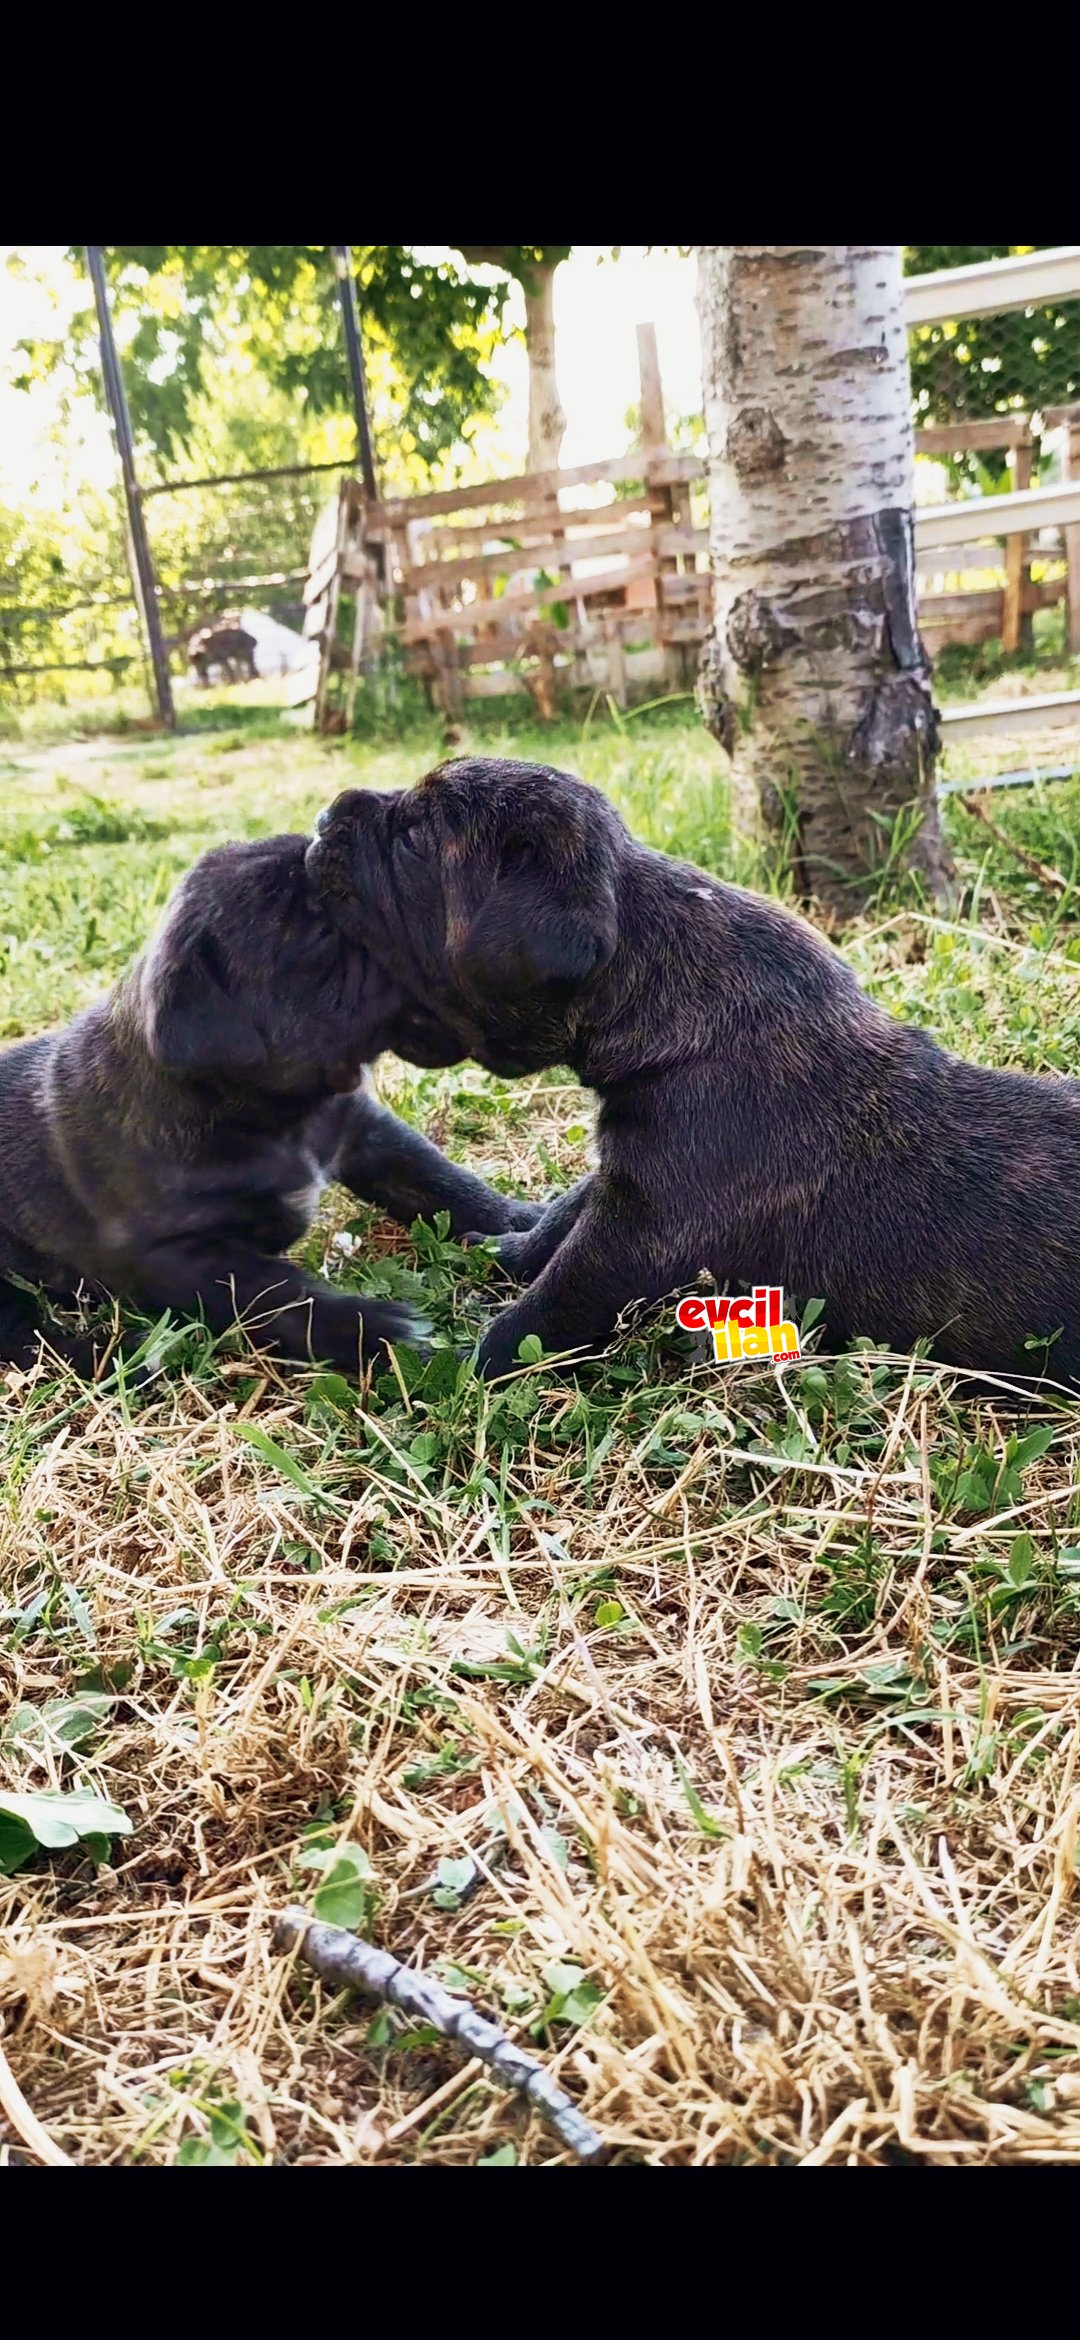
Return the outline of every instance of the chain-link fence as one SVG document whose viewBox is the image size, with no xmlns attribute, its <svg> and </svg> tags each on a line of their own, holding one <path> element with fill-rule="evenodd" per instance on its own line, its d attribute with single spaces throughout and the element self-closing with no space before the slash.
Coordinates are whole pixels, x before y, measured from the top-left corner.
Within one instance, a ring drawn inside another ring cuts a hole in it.
<svg viewBox="0 0 1080 2340">
<path fill-rule="evenodd" d="M 304 623 L 303 587 L 316 518 L 352 465 L 343 462 L 316 468 L 284 466 L 263 475 L 143 489 L 143 501 L 166 642 L 176 665 L 193 639 L 211 624 L 240 623 L 245 610 L 256 610 L 299 637 Z M 259 663 L 263 672 L 274 665 L 268 650 Z"/>
<path fill-rule="evenodd" d="M 1027 417 L 1033 443 L 1032 484 L 1050 484 L 1061 474 L 1065 426 L 1063 410 L 1080 401 L 1080 297 L 1040 301 L 1021 309 L 915 325 L 908 336 L 915 429 L 989 422 L 1002 417 Z M 1000 490 L 1011 467 L 1008 449 L 985 446 L 955 451 L 944 458 L 951 486 L 979 494 Z M 904 252 L 908 277 L 949 269 L 963 268 L 1049 247 L 916 247 Z"/>
<path fill-rule="evenodd" d="M 162 631 L 174 676 L 189 673 L 189 655 L 209 628 L 251 626 L 255 632 L 257 673 L 279 674 L 298 661 L 304 622 L 303 587 L 316 517 L 352 466 L 344 461 L 311 469 L 286 465 L 263 476 L 143 487 L 142 498 L 155 573 Z M 65 592 L 62 576 L 53 591 L 39 585 L 34 600 L 24 600 L 0 581 L 0 693 L 15 707 L 35 698 L 62 700 L 146 676 L 146 656 L 120 535 L 98 577 Z M 274 635 L 275 625 L 294 641 Z"/>
<path fill-rule="evenodd" d="M 62 579 L 55 597 L 22 604 L 0 586 L 0 689 L 16 702 L 38 694 L 62 699 L 77 677 L 85 688 L 96 675 L 106 684 L 119 684 L 131 674 L 142 675 L 144 655 L 133 597 L 120 570 L 65 598 Z"/>
</svg>

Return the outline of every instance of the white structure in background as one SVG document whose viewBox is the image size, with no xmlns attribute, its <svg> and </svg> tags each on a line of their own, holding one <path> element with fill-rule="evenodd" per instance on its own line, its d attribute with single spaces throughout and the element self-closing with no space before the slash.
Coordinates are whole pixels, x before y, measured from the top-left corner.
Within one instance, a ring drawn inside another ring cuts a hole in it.
<svg viewBox="0 0 1080 2340">
<path fill-rule="evenodd" d="M 297 672 L 313 666 L 317 672 L 318 660 L 317 647 L 297 632 L 264 613 L 247 607 L 241 613 L 241 627 L 255 640 L 255 665 L 258 676 L 276 676 Z"/>
</svg>

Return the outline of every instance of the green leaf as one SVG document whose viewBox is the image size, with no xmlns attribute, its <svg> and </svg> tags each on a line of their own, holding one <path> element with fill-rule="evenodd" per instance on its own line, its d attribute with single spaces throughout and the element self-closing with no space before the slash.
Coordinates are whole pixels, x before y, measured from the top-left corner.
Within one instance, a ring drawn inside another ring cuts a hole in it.
<svg viewBox="0 0 1080 2340">
<path fill-rule="evenodd" d="M 256 1424 L 244 1422 L 233 1424 L 235 1434 L 259 1453 L 264 1461 L 289 1481 L 310 1501 L 316 1504 L 340 1507 L 340 1499 L 320 1489 L 304 1468 Z"/>
<path fill-rule="evenodd" d="M 962 1475 L 955 1490 L 954 1503 L 957 1510 L 979 1515 L 987 1512 L 992 1508 L 993 1492 L 978 1470 L 969 1470 Z"/>
<path fill-rule="evenodd" d="M 312 1897 L 313 1913 L 319 1921 L 354 1931 L 363 1925 L 371 1909 L 374 1873 L 369 1857 L 362 1847 L 351 1843 L 334 1846 L 309 1845 L 298 1857 L 297 1867 L 319 1873 L 322 1880 Z"/>
<path fill-rule="evenodd" d="M 487 1978 L 477 1970 L 464 1968 L 458 1963 L 450 1959 L 436 1961 L 439 1978 L 450 1993 L 467 1994 L 474 1989 L 487 1989 Z"/>
<path fill-rule="evenodd" d="M 132 1833 L 133 1823 L 123 1811 L 86 1788 L 61 1793 L 18 1794 L 0 1789 L 0 1871 L 6 1873 L 21 1865 L 40 1846 L 48 1850 L 66 1850 L 81 1839 L 94 1835 L 105 1838 Z"/>
<path fill-rule="evenodd" d="M 537 1334 L 530 1334 L 523 1337 L 519 1344 L 516 1352 L 518 1361 L 526 1365 L 537 1364 L 542 1360 L 544 1353 L 543 1342 Z"/>
<path fill-rule="evenodd" d="M 73 1586 L 64 1584 L 63 1595 L 78 1630 L 85 1641 L 92 1648 L 96 1646 L 96 1634 L 89 1610 L 85 1602 Z"/>
<path fill-rule="evenodd" d="M 544 1826 L 540 1832 L 541 1838 L 550 1850 L 557 1865 L 564 1870 L 569 1866 L 569 1848 L 565 1839 L 558 1830 L 550 1826 Z"/>
<path fill-rule="evenodd" d="M 1037 1459 L 1049 1449 L 1057 1435 L 1056 1429 L 1051 1426 L 1036 1429 L 1017 1441 L 1014 1455 L 1010 1457 L 1016 1468 L 1022 1470 L 1030 1463 Z"/>
<path fill-rule="evenodd" d="M 564 1996 L 574 1991 L 584 1978 L 582 1969 L 578 1964 L 565 1961 L 553 1961 L 543 1971 L 543 1980 L 553 1995 Z"/>
<path fill-rule="evenodd" d="M 77 1746 L 93 1735 L 107 1717 L 115 1701 L 110 1695 L 87 1690 L 70 1697 L 48 1700 L 40 1707 L 25 1703 L 16 1708 L 3 1734 L 3 1743 L 8 1746 L 16 1740 L 40 1753 L 47 1745 Z"/>
<path fill-rule="evenodd" d="M 183 2140 L 177 2153 L 176 2162 L 178 2166 L 237 2166 L 237 2150 L 223 2150 L 209 2137 L 189 2137 Z"/>
<path fill-rule="evenodd" d="M 480 2159 L 475 2166 L 510 2166 L 517 2165 L 518 2157 L 516 2147 L 511 2143 L 505 2143 Z"/>
<path fill-rule="evenodd" d="M 800 1325 L 800 1338 L 804 1337 L 823 1315 L 826 1303 L 824 1299 L 814 1298 L 809 1301 L 804 1309 Z"/>
<path fill-rule="evenodd" d="M 724 1839 L 728 1832 L 705 1808 L 680 1757 L 676 1755 L 676 1769 L 685 1799 L 694 1818 L 703 1835 L 714 1840 Z"/>
<path fill-rule="evenodd" d="M 542 2028 L 551 2022 L 564 2022 L 577 2026 L 587 2021 L 592 2011 L 602 1999 L 603 1993 L 597 1984 L 587 1979 L 579 1966 L 570 1962 L 554 1961 L 544 1969 L 544 1980 L 552 1995 L 538 2027 Z"/>
<path fill-rule="evenodd" d="M 335 1411 L 351 1416 L 357 1412 L 358 1402 L 358 1391 L 340 1373 L 325 1371 L 316 1375 L 310 1385 L 309 1396 L 312 1403 L 328 1405 Z"/>
<path fill-rule="evenodd" d="M 37 1840 L 32 1829 L 25 1821 L 8 1813 L 0 1803 L 0 1874 L 11 1874 L 33 1856 L 37 1848 Z"/>
<path fill-rule="evenodd" d="M 470 1857 L 457 1860 L 443 1858 L 438 1862 L 436 1874 L 437 1882 L 431 1896 L 436 1906 L 448 1910 L 457 1909 L 460 1905 L 461 1897 L 471 1888 L 478 1875 L 476 1864 Z"/>
<path fill-rule="evenodd" d="M 616 1598 L 600 1602 L 594 1614 L 594 1625 L 601 1629 L 613 1626 L 619 1623 L 625 1614 L 622 1604 Z"/>
<path fill-rule="evenodd" d="M 1016 1537 L 1011 1546 L 1007 1563 L 1006 1574 L 1009 1584 L 1019 1589 L 1027 1585 L 1031 1580 L 1034 1569 L 1034 1544 L 1031 1535 L 1023 1534 Z"/>
</svg>

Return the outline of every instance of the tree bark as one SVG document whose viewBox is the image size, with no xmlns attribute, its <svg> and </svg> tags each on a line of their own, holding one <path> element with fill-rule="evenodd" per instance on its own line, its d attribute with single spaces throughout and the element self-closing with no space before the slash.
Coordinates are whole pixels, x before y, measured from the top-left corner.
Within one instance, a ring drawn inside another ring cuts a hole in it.
<svg viewBox="0 0 1080 2340">
<path fill-rule="evenodd" d="M 558 468 L 566 421 L 559 394 L 555 371 L 554 286 L 555 265 L 537 265 L 531 273 L 531 282 L 524 286 L 529 382 L 529 431 L 528 468 L 531 472 Z"/>
<path fill-rule="evenodd" d="M 938 734 L 929 667 L 917 626 L 913 548 L 914 454 L 900 247 L 701 247 L 699 297 L 710 486 L 713 631 L 703 653 L 697 694 L 704 719 L 732 761 L 736 820 L 759 822 L 788 838 L 799 892 L 831 917 L 850 917 L 874 893 L 886 866 L 917 870 L 934 899 L 946 895 L 952 867 L 940 828 L 933 783 Z"/>
<path fill-rule="evenodd" d="M 521 284 L 525 301 L 526 318 L 525 335 L 529 375 L 529 416 L 528 471 L 557 469 L 566 423 L 555 374 L 554 275 L 568 248 L 558 248 L 558 256 L 550 261 L 533 258 L 524 263 L 516 247 L 458 246 L 468 264 L 486 264 L 507 269 Z"/>
</svg>

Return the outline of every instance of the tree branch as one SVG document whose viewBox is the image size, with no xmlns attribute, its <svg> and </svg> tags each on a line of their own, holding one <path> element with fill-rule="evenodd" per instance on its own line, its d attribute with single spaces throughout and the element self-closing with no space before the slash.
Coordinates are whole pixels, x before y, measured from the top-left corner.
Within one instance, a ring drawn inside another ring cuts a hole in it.
<svg viewBox="0 0 1080 2340">
<path fill-rule="evenodd" d="M 277 1952 L 294 1951 L 323 1979 L 335 1987 L 355 1989 L 398 2007 L 485 2062 L 502 2085 L 524 2096 L 548 2120 L 563 2142 L 583 2161 L 596 2161 L 604 2152 L 604 2142 L 570 2099 L 535 2059 L 514 2044 L 503 2030 L 466 2002 L 448 1993 L 432 1976 L 408 1967 L 344 1929 L 315 1922 L 304 1908 L 293 1906 L 280 1913 L 273 1921 L 273 1945 Z"/>
</svg>

